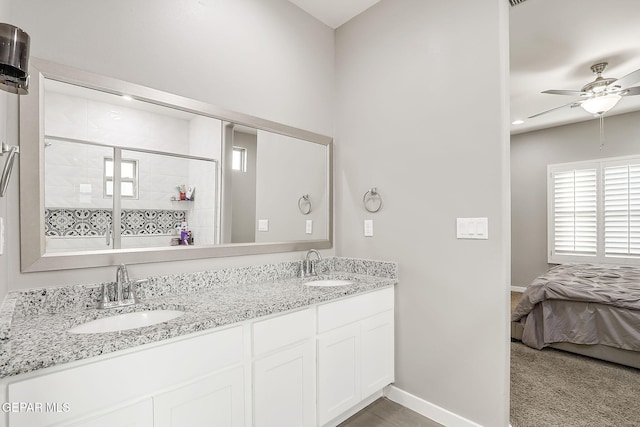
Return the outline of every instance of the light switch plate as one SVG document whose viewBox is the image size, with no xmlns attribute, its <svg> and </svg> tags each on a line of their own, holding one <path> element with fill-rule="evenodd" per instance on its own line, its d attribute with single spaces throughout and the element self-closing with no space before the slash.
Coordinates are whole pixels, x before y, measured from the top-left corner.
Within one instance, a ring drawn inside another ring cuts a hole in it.
<svg viewBox="0 0 640 427">
<path fill-rule="evenodd" d="M 457 239 L 488 239 L 488 218 L 484 217 L 480 218 L 457 218 Z"/>
<path fill-rule="evenodd" d="M 312 234 L 313 232 L 313 220 L 306 220 L 306 229 L 305 227 L 306 234 Z"/>
<path fill-rule="evenodd" d="M 258 231 L 265 232 L 267 232 L 269 229 L 269 223 L 268 219 L 259 219 L 258 222 Z"/>
<path fill-rule="evenodd" d="M 364 236 L 367 237 L 372 237 L 373 235 L 373 220 L 364 220 Z"/>
</svg>

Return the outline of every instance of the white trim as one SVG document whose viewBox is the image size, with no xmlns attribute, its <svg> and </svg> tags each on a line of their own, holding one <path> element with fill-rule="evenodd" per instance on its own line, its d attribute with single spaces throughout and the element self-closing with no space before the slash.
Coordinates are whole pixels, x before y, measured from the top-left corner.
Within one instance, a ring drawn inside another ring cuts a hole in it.
<svg viewBox="0 0 640 427">
<path fill-rule="evenodd" d="M 521 292 L 521 293 L 525 291 L 527 287 L 515 286 L 512 285 L 511 287 L 511 291 L 514 292 Z"/>
<path fill-rule="evenodd" d="M 434 421 L 449 427 L 483 427 L 476 423 L 450 411 L 432 403 L 424 400 L 407 392 L 400 389 L 393 385 L 390 385 L 384 388 L 384 395 L 391 400 L 416 412 Z"/>
</svg>

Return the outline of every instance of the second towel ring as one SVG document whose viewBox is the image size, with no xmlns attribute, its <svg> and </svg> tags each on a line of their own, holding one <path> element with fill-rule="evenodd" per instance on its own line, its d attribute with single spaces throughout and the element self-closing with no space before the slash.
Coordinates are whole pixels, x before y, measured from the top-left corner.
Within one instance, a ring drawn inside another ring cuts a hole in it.
<svg viewBox="0 0 640 427">
<path fill-rule="evenodd" d="M 311 212 L 312 208 L 312 206 L 310 198 L 308 194 L 306 194 L 299 198 L 298 203 L 298 207 L 300 211 L 303 215 L 307 215 Z"/>
<path fill-rule="evenodd" d="M 364 194 L 363 199 L 363 205 L 367 211 L 373 213 L 377 212 L 381 209 L 383 202 L 380 194 L 378 193 L 377 188 L 373 187 Z"/>
</svg>

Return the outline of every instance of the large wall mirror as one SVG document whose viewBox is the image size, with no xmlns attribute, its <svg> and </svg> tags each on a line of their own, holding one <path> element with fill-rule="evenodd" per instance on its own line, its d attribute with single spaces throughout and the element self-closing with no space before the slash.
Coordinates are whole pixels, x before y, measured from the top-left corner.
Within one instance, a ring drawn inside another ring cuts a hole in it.
<svg viewBox="0 0 640 427">
<path fill-rule="evenodd" d="M 164 261 L 327 248 L 332 247 L 332 139 L 327 137 L 141 86 L 32 58 L 31 95 L 21 98 L 20 113 L 21 152 L 20 208 L 21 222 L 21 267 L 24 272 Z"/>
</svg>

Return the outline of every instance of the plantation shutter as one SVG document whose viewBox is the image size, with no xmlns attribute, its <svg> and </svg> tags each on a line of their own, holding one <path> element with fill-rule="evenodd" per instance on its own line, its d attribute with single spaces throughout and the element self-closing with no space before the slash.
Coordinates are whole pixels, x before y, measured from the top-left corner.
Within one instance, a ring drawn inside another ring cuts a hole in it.
<svg viewBox="0 0 640 427">
<path fill-rule="evenodd" d="M 597 178 L 596 169 L 588 169 L 584 170 L 574 170 L 553 172 L 553 188 L 554 192 L 553 205 L 554 231 L 554 252 L 559 255 L 588 255 L 595 256 L 597 248 Z"/>
<path fill-rule="evenodd" d="M 640 257 L 640 164 L 634 165 L 623 165 L 604 168 L 604 204 L 605 256 L 625 256 Z"/>
</svg>

